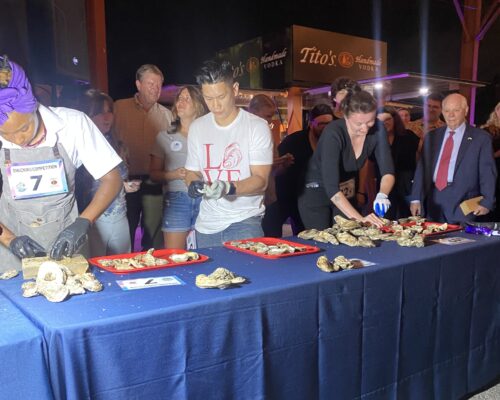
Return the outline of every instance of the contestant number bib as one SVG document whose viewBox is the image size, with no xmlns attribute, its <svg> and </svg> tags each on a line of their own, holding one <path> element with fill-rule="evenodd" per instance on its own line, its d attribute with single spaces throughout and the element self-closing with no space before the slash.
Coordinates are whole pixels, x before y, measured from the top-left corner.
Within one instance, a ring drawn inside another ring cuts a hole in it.
<svg viewBox="0 0 500 400">
<path fill-rule="evenodd" d="M 24 163 L 12 163 L 6 168 L 12 198 L 17 200 L 54 195 L 68 192 L 68 188 L 62 159 L 48 160 Z"/>
<path fill-rule="evenodd" d="M 353 178 L 339 184 L 339 188 L 347 199 L 353 198 L 355 193 L 355 179 Z"/>
</svg>

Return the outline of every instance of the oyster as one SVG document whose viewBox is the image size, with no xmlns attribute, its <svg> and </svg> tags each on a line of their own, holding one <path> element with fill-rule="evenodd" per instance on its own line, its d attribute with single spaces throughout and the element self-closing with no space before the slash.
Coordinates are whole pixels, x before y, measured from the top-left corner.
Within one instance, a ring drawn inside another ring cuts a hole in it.
<svg viewBox="0 0 500 400">
<path fill-rule="evenodd" d="M 338 269 L 334 269 L 334 264 L 330 262 L 326 256 L 322 256 L 318 257 L 316 264 L 318 268 L 325 272 L 333 272 L 338 271 Z"/>
<path fill-rule="evenodd" d="M 37 290 L 36 282 L 34 281 L 28 281 L 23 283 L 21 287 L 22 289 L 22 293 L 23 297 L 33 297 L 38 295 L 39 294 Z"/>
<path fill-rule="evenodd" d="M 45 261 L 40 265 L 36 280 L 36 289 L 38 293 L 44 296 L 48 300 L 52 302 L 62 302 L 69 294 L 69 290 L 65 285 L 67 277 L 65 272 L 58 263 L 51 261 Z"/>
<path fill-rule="evenodd" d="M 48 300 L 52 302 L 60 302 L 66 299 L 69 294 L 69 290 L 64 284 L 52 283 L 46 283 L 38 284 L 37 282 L 37 291 L 42 295 Z"/>
<path fill-rule="evenodd" d="M 83 286 L 82 282 L 78 277 L 74 276 L 68 276 L 67 280 L 66 281 L 66 285 L 69 291 L 69 294 L 72 295 L 83 294 L 85 293 L 85 289 Z"/>
<path fill-rule="evenodd" d="M 349 260 L 343 256 L 341 255 L 339 256 L 337 256 L 334 260 L 334 266 L 338 267 L 338 268 L 343 270 L 350 269 L 354 268 L 354 264 Z"/>
<path fill-rule="evenodd" d="M 195 252 L 187 252 L 183 253 L 173 254 L 169 257 L 171 261 L 176 262 L 185 262 L 199 259 L 199 254 Z"/>
<path fill-rule="evenodd" d="M 268 251 L 267 254 L 270 255 L 281 255 L 287 252 L 287 249 L 283 247 L 274 246 L 270 246 Z"/>
<path fill-rule="evenodd" d="M 200 288 L 216 288 L 223 289 L 227 288 L 231 286 L 235 286 L 246 282 L 246 278 L 238 276 L 229 270 L 225 268 L 220 267 L 216 269 L 209 275 L 201 274 L 196 276 L 195 284 Z"/>
<path fill-rule="evenodd" d="M 357 245 L 361 247 L 370 248 L 375 247 L 375 245 L 371 239 L 369 237 L 365 236 L 361 236 L 357 238 Z"/>
<path fill-rule="evenodd" d="M 446 223 L 442 223 L 444 224 L 428 224 L 422 232 L 424 235 L 436 232 L 440 232 L 445 231 L 448 229 L 448 224 Z"/>
<path fill-rule="evenodd" d="M 124 270 L 122 271 L 129 270 L 140 269 L 148 267 L 161 266 L 168 264 L 167 260 L 162 258 L 158 258 L 153 255 L 155 249 L 151 247 L 147 252 L 143 254 L 139 254 L 133 257 L 129 258 L 103 259 L 98 260 L 99 264 L 105 267 L 111 267 L 119 271 Z"/>
<path fill-rule="evenodd" d="M 337 238 L 340 243 L 345 244 L 352 247 L 358 245 L 358 241 L 356 237 L 352 236 L 350 233 L 346 232 L 341 232 L 336 235 Z"/>
<path fill-rule="evenodd" d="M 0 280 L 3 280 L 10 279 L 18 275 L 19 273 L 20 272 L 14 269 L 9 269 L 0 275 Z"/>
<path fill-rule="evenodd" d="M 397 241 L 398 245 L 406 247 L 424 247 L 424 237 L 421 235 L 417 234 L 412 237 L 408 236 L 403 236 L 397 239 Z"/>
<path fill-rule="evenodd" d="M 55 262 L 51 261 L 45 261 L 40 265 L 37 276 L 36 281 L 37 285 L 46 284 L 63 285 L 66 281 L 66 274 L 59 264 Z"/>
<path fill-rule="evenodd" d="M 334 219 L 336 223 L 341 229 L 345 230 L 349 230 L 358 228 L 362 226 L 361 223 L 355 220 L 349 220 L 339 215 L 335 215 Z"/>
<path fill-rule="evenodd" d="M 313 239 L 324 243 L 329 243 L 334 245 L 338 245 L 339 243 L 335 235 L 324 230 L 325 231 L 320 231 Z"/>
<path fill-rule="evenodd" d="M 307 240 L 312 239 L 320 232 L 316 229 L 308 229 L 310 230 L 305 230 L 301 232 L 297 235 L 299 238 Z"/>
<path fill-rule="evenodd" d="M 94 292 L 101 291 L 103 288 L 102 282 L 98 281 L 94 274 L 90 273 L 85 273 L 83 274 L 77 275 L 77 277 L 81 282 L 83 287 L 88 291 Z"/>
</svg>

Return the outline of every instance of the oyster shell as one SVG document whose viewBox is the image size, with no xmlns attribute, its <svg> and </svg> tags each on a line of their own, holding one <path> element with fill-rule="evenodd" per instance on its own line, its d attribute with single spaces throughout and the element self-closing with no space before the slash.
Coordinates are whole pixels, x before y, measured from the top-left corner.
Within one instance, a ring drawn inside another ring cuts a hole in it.
<svg viewBox="0 0 500 400">
<path fill-rule="evenodd" d="M 299 233 L 297 236 L 300 238 L 307 240 L 313 239 L 319 232 L 317 229 L 308 229 L 310 230 L 305 230 Z"/>
<path fill-rule="evenodd" d="M 324 230 L 325 231 L 320 231 L 313 239 L 324 243 L 329 243 L 334 245 L 338 245 L 339 243 L 335 235 Z"/>
<path fill-rule="evenodd" d="M 353 236 L 347 232 L 341 232 L 336 235 L 337 238 L 340 243 L 345 244 L 349 246 L 353 247 L 358 245 L 358 241 L 356 237 Z"/>
<path fill-rule="evenodd" d="M 361 247 L 370 248 L 375 247 L 375 245 L 371 239 L 369 237 L 365 236 L 361 236 L 357 238 L 357 245 Z"/>
<path fill-rule="evenodd" d="M 69 294 L 72 295 L 83 294 L 85 293 L 85 289 L 81 281 L 78 277 L 74 276 L 69 276 L 66 281 L 66 285 L 69 291 Z"/>
<path fill-rule="evenodd" d="M 339 215 L 335 215 L 334 219 L 336 223 L 341 229 L 345 230 L 349 230 L 358 228 L 362 226 L 361 223 L 355 220 L 349 220 Z"/>
<path fill-rule="evenodd" d="M 102 282 L 98 281 L 94 274 L 90 273 L 85 273 L 83 274 L 77 275 L 77 278 L 81 281 L 82 285 L 87 291 L 96 292 L 101 291 L 103 288 Z"/>
<path fill-rule="evenodd" d="M 235 275 L 234 273 L 227 269 L 222 267 L 218 267 L 209 275 L 201 274 L 196 276 L 195 284 L 200 288 L 216 288 L 223 289 L 227 288 L 231 286 L 235 286 L 240 284 L 246 282 L 246 278 Z"/>
<path fill-rule="evenodd" d="M 0 275 L 0 279 L 3 280 L 11 279 L 19 274 L 19 271 L 18 271 L 14 269 L 9 269 Z"/>
<path fill-rule="evenodd" d="M 28 281 L 23 283 L 21 287 L 22 291 L 22 296 L 25 297 L 33 297 L 39 295 L 38 291 L 37 290 L 37 286 L 35 281 Z"/>
<path fill-rule="evenodd" d="M 345 270 L 354 268 L 354 264 L 349 260 L 343 256 L 341 255 L 339 256 L 337 256 L 334 260 L 334 265 L 340 269 Z"/>
<path fill-rule="evenodd" d="M 69 293 L 69 289 L 63 284 L 53 283 L 49 283 L 42 281 L 42 283 L 37 283 L 37 291 L 42 295 L 48 300 L 52 302 L 60 302 L 64 300 L 68 297 Z"/>
<path fill-rule="evenodd" d="M 403 236 L 397 239 L 397 241 L 398 245 L 406 247 L 424 247 L 424 237 L 421 235 L 417 234 L 412 237 L 408 236 L 404 237 Z"/>
<path fill-rule="evenodd" d="M 316 264 L 319 269 L 325 272 L 335 272 L 333 263 L 330 262 L 326 256 L 321 256 L 319 257 L 318 258 Z"/>
</svg>

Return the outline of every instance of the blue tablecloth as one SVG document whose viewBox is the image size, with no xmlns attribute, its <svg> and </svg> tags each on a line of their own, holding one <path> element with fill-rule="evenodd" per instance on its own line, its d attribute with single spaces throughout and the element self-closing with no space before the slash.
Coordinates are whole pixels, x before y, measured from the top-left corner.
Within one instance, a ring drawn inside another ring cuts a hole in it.
<svg viewBox="0 0 500 400">
<path fill-rule="evenodd" d="M 0 399 L 7 400 L 22 400 L 35 399 L 39 400 L 52 399 L 52 394 L 47 370 L 45 354 L 46 350 L 41 332 L 5 297 L 0 293 Z M 0 281 L 1 286 L 5 281 Z"/>
<path fill-rule="evenodd" d="M 212 258 L 204 264 L 120 276 L 98 270 L 97 277 L 106 285 L 103 292 L 77 296 L 55 305 L 40 297 L 27 299 L 19 295 L 20 279 L 9 281 L 0 288 L 36 325 L 41 326 L 49 351 L 50 378 L 56 398 L 128 399 L 133 398 L 162 399 L 349 399 L 353 398 L 374 399 L 456 399 L 479 388 L 500 376 L 500 238 L 467 236 L 477 241 L 456 246 L 434 244 L 422 249 L 402 248 L 391 242 L 372 249 L 351 248 L 344 246 L 320 245 L 324 252 L 276 260 L 268 260 L 222 248 L 199 250 Z M 239 288 L 223 290 L 198 289 L 194 284 L 196 274 L 212 272 L 219 265 L 250 278 L 250 283 Z M 319 254 L 360 258 L 377 264 L 362 269 L 329 274 L 319 270 L 314 264 Z M 177 275 L 186 285 L 123 291 L 116 283 L 117 279 Z"/>
</svg>

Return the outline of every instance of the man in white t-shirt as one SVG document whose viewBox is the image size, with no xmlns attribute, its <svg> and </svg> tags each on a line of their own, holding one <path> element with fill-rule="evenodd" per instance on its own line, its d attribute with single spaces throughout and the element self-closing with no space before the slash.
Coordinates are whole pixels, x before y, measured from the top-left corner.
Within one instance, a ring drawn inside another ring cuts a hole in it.
<svg viewBox="0 0 500 400">
<path fill-rule="evenodd" d="M 190 126 L 188 138 L 188 153 L 185 167 L 188 171 L 186 175 L 186 183 L 189 187 L 188 194 L 193 197 L 203 197 L 198 217 L 195 224 L 197 247 L 219 246 L 226 241 L 262 236 L 261 220 L 264 212 L 263 196 L 267 185 L 272 163 L 272 136 L 266 121 L 237 107 L 235 100 L 240 86 L 233 80 L 233 71 L 229 62 L 206 61 L 196 76 L 197 82 L 201 87 L 204 98 L 210 113 L 194 121 Z"/>
</svg>

